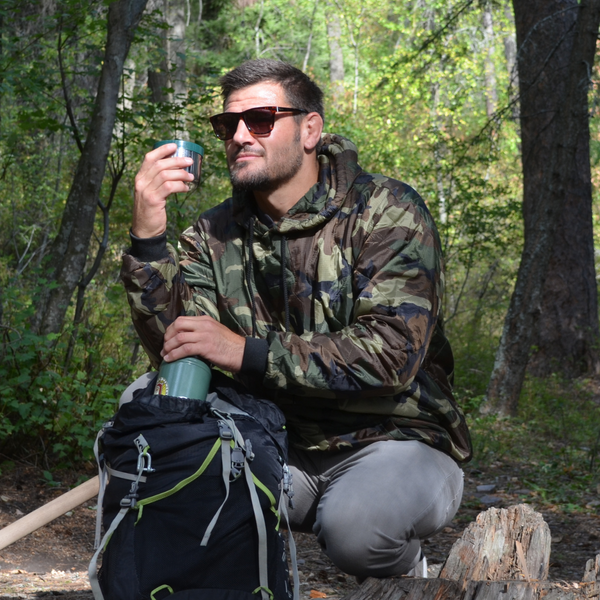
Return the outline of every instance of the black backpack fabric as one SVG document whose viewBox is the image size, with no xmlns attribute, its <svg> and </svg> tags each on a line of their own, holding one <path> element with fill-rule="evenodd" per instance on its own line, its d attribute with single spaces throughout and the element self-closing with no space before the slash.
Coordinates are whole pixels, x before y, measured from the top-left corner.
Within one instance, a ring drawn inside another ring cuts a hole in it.
<svg viewBox="0 0 600 600">
<path fill-rule="evenodd" d="M 205 402 L 153 394 L 155 377 L 146 388 L 135 391 L 132 401 L 121 406 L 113 421 L 105 424 L 99 438 L 99 462 L 108 481 L 101 500 L 105 536 L 90 566 L 90 579 L 96 600 L 286 600 L 298 596 L 292 592 L 283 537 L 279 530 L 281 512 L 285 507 L 282 491 L 290 488 L 287 467 L 287 441 L 283 414 L 273 403 L 250 395 L 231 379 L 214 371 L 211 392 Z M 96 559 L 103 548 L 102 566 L 96 582 Z"/>
</svg>

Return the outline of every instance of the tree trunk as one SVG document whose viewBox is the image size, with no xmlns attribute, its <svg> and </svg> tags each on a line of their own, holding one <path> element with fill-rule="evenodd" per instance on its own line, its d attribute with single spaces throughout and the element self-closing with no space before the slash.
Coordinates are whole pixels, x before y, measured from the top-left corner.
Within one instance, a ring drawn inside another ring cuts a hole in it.
<svg viewBox="0 0 600 600">
<path fill-rule="evenodd" d="M 497 96 L 495 66 L 493 54 L 494 46 L 494 35 L 492 13 L 491 0 L 485 0 L 483 7 L 482 19 L 484 40 L 484 51 L 486 99 L 486 114 L 488 118 L 492 118 L 497 106 Z"/>
<path fill-rule="evenodd" d="M 517 37 L 522 136 L 524 247 L 516 282 L 488 389 L 487 400 L 481 410 L 504 415 L 515 414 L 522 385 L 532 349 L 535 344 L 534 372 L 541 374 L 557 368 L 569 376 L 597 370 L 598 359 L 593 348 L 598 336 L 596 285 L 593 259 L 589 149 L 588 93 L 600 19 L 600 0 L 589 0 L 581 5 L 575 0 L 513 0 Z"/>
<path fill-rule="evenodd" d="M 173 0 L 169 1 L 168 16 L 169 31 L 168 38 L 168 55 L 170 64 L 171 80 L 174 91 L 175 102 L 179 104 L 185 104 L 188 93 L 185 56 L 186 50 L 185 44 L 186 24 L 185 4 L 184 0 Z"/>
<path fill-rule="evenodd" d="M 58 332 L 62 327 L 66 311 L 74 291 L 84 272 L 88 250 L 94 226 L 94 221 L 112 138 L 123 66 L 147 0 L 118 0 L 110 4 L 107 25 L 107 40 L 104 59 L 95 104 L 87 137 L 66 203 L 59 232 L 55 240 L 50 254 L 47 291 L 38 301 L 35 320 L 32 324 L 34 330 L 44 333 Z"/>
<path fill-rule="evenodd" d="M 168 48 L 168 31 L 166 27 L 155 30 L 157 37 L 160 41 L 160 54 L 161 58 L 156 67 L 148 70 L 148 84 L 151 94 L 151 101 L 155 103 L 173 102 L 173 94 L 167 90 L 173 89 L 171 85 L 170 70 Z M 148 0 L 148 7 L 149 11 L 158 10 L 161 14 L 166 25 L 167 25 L 168 5 L 168 0 Z"/>
<path fill-rule="evenodd" d="M 344 83 L 345 75 L 343 53 L 341 42 L 341 24 L 335 7 L 328 3 L 327 18 L 327 36 L 330 56 L 329 63 L 330 80 L 332 92 L 333 105 L 338 107 L 344 94 Z"/>
<path fill-rule="evenodd" d="M 518 95 L 519 81 L 517 65 L 517 51 L 516 38 L 513 33 L 507 33 L 503 39 L 504 51 L 506 62 L 507 71 L 509 74 L 509 99 L 511 103 L 511 115 L 513 120 L 517 121 L 519 118 L 519 110 Z M 514 19 L 513 12 L 511 7 L 510 0 L 504 0 L 504 12 L 506 21 L 514 25 Z"/>
<path fill-rule="evenodd" d="M 542 515 L 536 512 L 528 505 L 521 504 L 504 509 L 490 509 L 478 515 L 476 521 L 472 522 L 463 533 L 462 537 L 454 544 L 449 555 L 440 572 L 439 578 L 458 581 L 464 590 L 470 581 L 531 580 L 544 580 L 548 578 L 551 543 L 551 535 L 550 530 Z"/>
</svg>

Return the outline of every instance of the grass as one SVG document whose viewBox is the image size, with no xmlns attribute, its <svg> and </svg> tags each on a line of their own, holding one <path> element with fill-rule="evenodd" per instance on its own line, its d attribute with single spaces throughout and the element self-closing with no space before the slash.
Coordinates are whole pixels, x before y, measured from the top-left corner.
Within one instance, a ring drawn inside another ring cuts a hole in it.
<svg viewBox="0 0 600 600">
<path fill-rule="evenodd" d="M 518 416 L 508 419 L 491 416 L 481 417 L 476 410 L 471 410 L 468 416 L 474 444 L 474 458 L 470 468 L 490 469 L 500 464 L 509 465 L 522 486 L 534 492 L 529 501 L 547 509 L 552 507 L 569 512 L 598 512 L 600 505 L 598 498 L 600 478 L 600 382 L 588 379 L 566 381 L 557 376 L 542 379 L 528 378 L 521 393 Z"/>
</svg>

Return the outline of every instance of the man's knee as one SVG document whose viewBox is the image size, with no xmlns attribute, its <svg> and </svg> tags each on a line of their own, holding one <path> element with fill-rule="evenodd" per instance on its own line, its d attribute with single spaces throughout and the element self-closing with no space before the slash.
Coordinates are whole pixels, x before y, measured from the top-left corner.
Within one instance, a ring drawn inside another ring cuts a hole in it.
<svg viewBox="0 0 600 600">
<path fill-rule="evenodd" d="M 314 529 L 318 540 L 324 551 L 337 567 L 347 573 L 361 578 L 398 576 L 410 570 L 420 554 L 420 541 L 416 537 L 401 539 L 393 537 L 369 523 L 362 521 L 360 516 L 349 511 L 339 510 L 326 511 L 321 511 Z"/>
<path fill-rule="evenodd" d="M 329 557 L 343 570 L 360 577 L 373 576 L 380 577 L 398 575 L 408 572 L 418 560 L 420 553 L 420 538 L 428 537 L 441 529 L 456 514 L 462 493 L 462 472 L 450 458 L 420 442 L 390 441 L 372 445 L 362 453 L 356 454 L 351 465 L 342 471 L 339 477 L 333 481 L 321 499 L 317 513 L 315 532 Z"/>
</svg>

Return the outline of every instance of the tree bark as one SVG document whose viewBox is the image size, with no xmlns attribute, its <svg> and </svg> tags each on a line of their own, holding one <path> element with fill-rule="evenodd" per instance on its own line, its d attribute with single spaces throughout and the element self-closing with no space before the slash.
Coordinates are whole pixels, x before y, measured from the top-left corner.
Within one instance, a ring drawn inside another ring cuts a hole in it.
<svg viewBox="0 0 600 600">
<path fill-rule="evenodd" d="M 150 89 L 152 102 L 156 103 L 173 102 L 173 94 L 168 91 L 172 88 L 171 84 L 168 45 L 168 33 L 167 28 L 161 28 L 156 31 L 156 35 L 160 41 L 161 58 L 156 68 L 148 70 L 148 85 Z M 150 11 L 157 10 L 161 13 L 165 24 L 168 24 L 168 0 L 148 0 L 148 8 Z"/>
<path fill-rule="evenodd" d="M 516 36 L 512 33 L 507 33 L 503 39 L 504 52 L 507 70 L 509 74 L 509 99 L 511 103 L 511 116 L 516 122 L 519 118 L 518 89 L 519 85 L 519 81 L 517 65 L 517 51 Z M 506 20 L 514 25 L 514 18 L 510 0 L 504 0 L 504 5 L 503 7 Z"/>
<path fill-rule="evenodd" d="M 336 11 L 336 7 L 328 3 L 327 18 L 327 36 L 330 56 L 329 63 L 329 70 L 333 104 L 334 106 L 338 107 L 344 95 L 344 84 L 345 74 L 343 52 L 341 44 L 341 26 L 339 16 Z"/>
<path fill-rule="evenodd" d="M 484 40 L 484 50 L 486 98 L 486 114 L 488 118 L 492 117 L 496 109 L 498 99 L 496 85 L 496 77 L 494 59 L 494 34 L 492 13 L 491 0 L 486 0 L 483 5 L 482 21 Z"/>
<path fill-rule="evenodd" d="M 463 533 L 462 537 L 454 544 L 449 555 L 440 572 L 440 578 L 458 581 L 464 590 L 470 581 L 529 580 L 543 581 L 548 578 L 551 543 L 551 535 L 550 530 L 542 515 L 536 512 L 528 505 L 521 504 L 504 509 L 490 509 L 478 515 L 476 521 L 472 522 Z"/>
<path fill-rule="evenodd" d="M 95 103 L 88 134 L 65 206 L 59 232 L 55 240 L 50 254 L 47 291 L 38 301 L 32 328 L 43 334 L 60 331 L 72 295 L 83 274 L 91 237 L 93 232 L 95 216 L 113 133 L 123 65 L 131 45 L 135 31 L 144 10 L 147 0 L 118 0 L 110 4 L 108 15 L 106 49 Z"/>
<path fill-rule="evenodd" d="M 515 414 L 526 369 L 533 349 L 532 367 L 537 375 L 557 369 L 570 376 L 598 370 L 598 359 L 594 347 L 598 337 L 597 297 L 593 256 L 589 149 L 588 92 L 600 19 L 600 0 L 588 0 L 581 4 L 574 0 L 513 0 L 517 37 L 522 139 L 524 246 L 516 282 L 482 411 L 505 415 Z"/>
<path fill-rule="evenodd" d="M 179 104 L 185 104 L 188 92 L 185 55 L 186 51 L 185 43 L 186 25 L 185 3 L 184 0 L 173 0 L 169 1 L 168 16 L 169 31 L 168 40 L 168 53 L 170 65 L 171 80 L 174 91 L 175 102 Z"/>
</svg>

